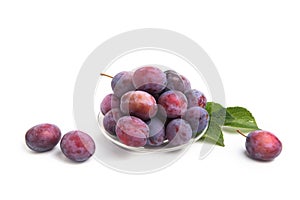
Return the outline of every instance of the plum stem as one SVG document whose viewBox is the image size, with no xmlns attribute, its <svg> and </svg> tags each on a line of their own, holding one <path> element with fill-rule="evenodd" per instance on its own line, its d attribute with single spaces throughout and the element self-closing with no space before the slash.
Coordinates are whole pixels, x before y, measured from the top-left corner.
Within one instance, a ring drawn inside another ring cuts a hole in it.
<svg viewBox="0 0 300 200">
<path fill-rule="evenodd" d="M 248 137 L 246 135 L 239 130 L 236 130 L 238 133 L 245 137 Z"/>
<path fill-rule="evenodd" d="M 114 77 L 103 73 L 100 73 L 101 76 L 105 76 L 111 78 L 112 78 Z"/>
</svg>

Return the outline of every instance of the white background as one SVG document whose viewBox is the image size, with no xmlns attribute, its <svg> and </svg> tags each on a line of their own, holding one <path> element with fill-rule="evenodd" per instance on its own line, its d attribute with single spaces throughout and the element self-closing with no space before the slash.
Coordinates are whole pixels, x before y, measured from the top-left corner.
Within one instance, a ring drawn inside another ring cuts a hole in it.
<svg viewBox="0 0 300 200">
<path fill-rule="evenodd" d="M 300 66 L 299 54 L 300 50 L 300 6 L 296 1 L 264 1 L 260 0 L 244 1 L 160 1 L 113 1 L 50 1 L 46 3 L 39 1 L 11 1 L 0 2 L 0 92 L 1 96 L 0 113 L 1 134 L 0 143 L 1 161 L 0 182 L 1 186 L 0 199 L 102 199 L 106 198 L 125 199 L 192 199 L 265 199 L 293 197 L 299 197 L 297 184 L 291 183 L 292 180 L 299 180 L 299 95 L 299 74 L 296 69 Z M 196 143 L 178 162 L 159 172 L 143 175 L 131 175 L 119 173 L 104 166 L 92 159 L 83 164 L 73 164 L 62 157 L 58 147 L 50 152 L 39 154 L 33 153 L 27 149 L 24 143 L 25 132 L 33 125 L 44 122 L 56 123 L 64 133 L 76 128 L 73 119 L 72 109 L 74 84 L 80 68 L 85 59 L 97 46 L 114 35 L 134 29 L 147 27 L 170 29 L 186 35 L 204 48 L 216 65 L 223 81 L 228 106 L 240 105 L 248 108 L 256 118 L 259 126 L 276 134 L 283 142 L 283 152 L 275 161 L 266 163 L 253 161 L 244 155 L 244 138 L 236 134 L 228 133 L 224 134 L 226 147 L 216 147 L 210 155 L 202 160 L 198 160 L 200 145 Z"/>
</svg>

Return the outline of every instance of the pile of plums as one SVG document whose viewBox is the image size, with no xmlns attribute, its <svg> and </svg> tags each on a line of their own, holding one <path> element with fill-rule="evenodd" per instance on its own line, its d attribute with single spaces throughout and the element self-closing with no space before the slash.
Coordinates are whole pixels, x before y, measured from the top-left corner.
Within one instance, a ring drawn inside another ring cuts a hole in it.
<svg viewBox="0 0 300 200">
<path fill-rule="evenodd" d="M 207 100 L 202 92 L 192 88 L 189 80 L 184 76 L 172 70 L 163 71 L 155 66 L 144 66 L 132 71 L 124 71 L 120 72 L 113 77 L 111 82 L 111 86 L 113 93 L 106 95 L 102 101 L 100 106 L 103 116 L 103 128 L 110 134 L 115 137 L 122 143 L 128 146 L 137 147 L 142 147 L 147 146 L 156 147 L 164 145 L 175 146 L 186 144 L 194 137 L 202 132 L 207 127 L 209 116 L 205 108 Z"/>
</svg>

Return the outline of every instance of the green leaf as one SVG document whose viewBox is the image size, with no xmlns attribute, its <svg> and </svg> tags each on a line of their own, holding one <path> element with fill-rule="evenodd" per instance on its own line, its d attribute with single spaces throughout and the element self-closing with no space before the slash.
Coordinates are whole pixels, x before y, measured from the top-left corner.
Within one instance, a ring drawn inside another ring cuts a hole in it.
<svg viewBox="0 0 300 200">
<path fill-rule="evenodd" d="M 245 129 L 250 130 L 255 130 L 259 129 L 253 116 L 250 111 L 249 112 L 246 108 L 240 107 L 228 107 L 226 110 L 226 116 L 224 126 L 228 126 L 229 127 Z"/>
<path fill-rule="evenodd" d="M 220 125 L 213 121 L 210 121 L 208 128 L 203 136 L 200 140 L 207 142 L 208 142 L 219 145 L 224 147 L 225 146 L 224 143 L 223 134 Z"/>
<path fill-rule="evenodd" d="M 221 105 L 217 103 L 211 102 L 207 102 L 206 109 L 207 110 L 210 117 L 210 121 L 212 121 L 216 123 L 221 126 L 223 125 L 225 120 L 226 114 L 226 108 L 225 108 Z"/>
<path fill-rule="evenodd" d="M 224 144 L 223 134 L 221 128 L 221 127 L 224 123 L 226 116 L 226 108 L 225 108 L 221 105 L 217 103 L 211 102 L 207 102 L 206 109 L 208 111 L 209 117 L 209 123 L 208 128 L 205 133 L 200 140 L 208 142 L 222 146 L 226 146 Z"/>
<path fill-rule="evenodd" d="M 207 110 L 210 118 L 209 121 L 208 129 L 200 140 L 205 141 L 222 146 L 224 146 L 224 140 L 223 136 L 222 127 L 228 127 L 234 129 L 240 129 L 250 131 L 259 129 L 253 116 L 250 111 L 245 108 L 241 107 L 230 107 L 226 108 L 221 105 L 217 103 L 212 102 L 208 102 L 206 106 L 206 110 Z"/>
</svg>

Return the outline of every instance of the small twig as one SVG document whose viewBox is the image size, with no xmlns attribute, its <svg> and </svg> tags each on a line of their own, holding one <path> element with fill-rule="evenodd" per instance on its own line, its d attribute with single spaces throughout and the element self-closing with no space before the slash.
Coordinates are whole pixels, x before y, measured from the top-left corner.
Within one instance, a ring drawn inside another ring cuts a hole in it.
<svg viewBox="0 0 300 200">
<path fill-rule="evenodd" d="M 105 76 L 111 78 L 112 78 L 114 77 L 103 73 L 100 73 L 101 76 Z"/>
<path fill-rule="evenodd" d="M 245 137 L 248 137 L 246 135 L 239 130 L 236 130 L 238 133 Z"/>
</svg>

